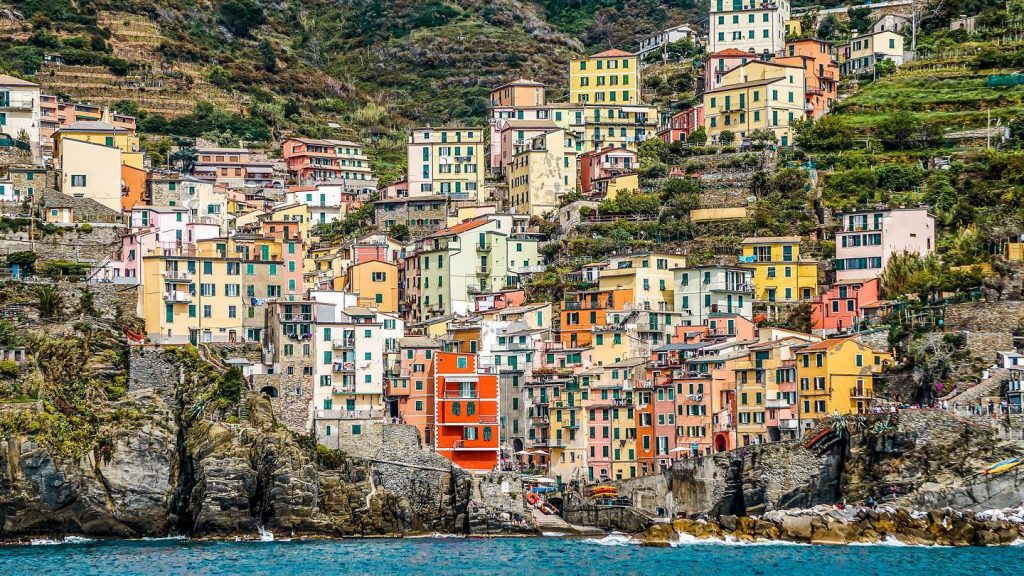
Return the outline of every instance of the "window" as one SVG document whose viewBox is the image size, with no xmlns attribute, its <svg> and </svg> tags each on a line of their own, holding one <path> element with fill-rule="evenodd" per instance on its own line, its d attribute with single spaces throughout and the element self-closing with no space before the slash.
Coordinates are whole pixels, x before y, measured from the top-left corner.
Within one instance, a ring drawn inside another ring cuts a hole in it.
<svg viewBox="0 0 1024 576">
<path fill-rule="evenodd" d="M 462 369 L 464 369 L 468 367 L 468 358 L 464 356 L 461 356 L 457 358 L 457 368 Z"/>
<path fill-rule="evenodd" d="M 71 187 L 85 187 L 87 182 L 86 175 L 71 175 Z"/>
</svg>

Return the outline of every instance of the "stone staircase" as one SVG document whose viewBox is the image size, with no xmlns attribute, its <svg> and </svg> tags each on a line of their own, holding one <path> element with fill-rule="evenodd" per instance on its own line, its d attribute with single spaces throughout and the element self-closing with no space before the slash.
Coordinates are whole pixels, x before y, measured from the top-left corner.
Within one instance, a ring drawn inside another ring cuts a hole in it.
<svg viewBox="0 0 1024 576">
<path fill-rule="evenodd" d="M 1001 368 L 993 371 L 988 378 L 970 387 L 955 394 L 951 394 L 941 398 L 957 415 L 971 415 L 971 407 L 984 402 L 986 398 L 999 396 L 1001 385 L 1009 379 L 1009 371 Z"/>
</svg>

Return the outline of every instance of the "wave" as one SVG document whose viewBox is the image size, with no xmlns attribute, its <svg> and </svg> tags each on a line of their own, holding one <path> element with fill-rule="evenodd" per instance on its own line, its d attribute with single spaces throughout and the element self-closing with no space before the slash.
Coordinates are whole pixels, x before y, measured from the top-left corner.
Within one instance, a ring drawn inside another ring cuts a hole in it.
<svg viewBox="0 0 1024 576">
<path fill-rule="evenodd" d="M 568 535 L 566 533 L 558 532 L 543 532 L 540 534 L 544 537 L 564 537 Z"/>
<path fill-rule="evenodd" d="M 191 539 L 187 536 L 183 535 L 174 535 L 176 536 L 154 537 L 144 537 L 139 540 L 143 541 L 188 541 Z"/>
<path fill-rule="evenodd" d="M 85 544 L 95 542 L 94 539 L 78 536 L 67 536 L 60 540 L 46 538 L 34 539 L 30 539 L 30 545 L 35 546 L 60 545 L 63 544 Z"/>
<path fill-rule="evenodd" d="M 465 538 L 466 536 L 461 534 L 443 533 L 433 532 L 435 533 L 423 534 L 418 534 L 414 535 L 406 536 L 406 538 L 411 539 L 444 539 Z"/>
<path fill-rule="evenodd" d="M 620 546 L 637 545 L 641 543 L 630 535 L 614 532 L 600 539 L 590 538 L 584 540 L 585 543 L 606 546 Z"/>
</svg>

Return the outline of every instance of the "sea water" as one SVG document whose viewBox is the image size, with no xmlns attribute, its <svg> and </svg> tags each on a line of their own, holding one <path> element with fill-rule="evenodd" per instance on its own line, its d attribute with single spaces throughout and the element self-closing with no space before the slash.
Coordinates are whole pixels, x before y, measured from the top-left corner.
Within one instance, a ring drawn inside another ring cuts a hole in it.
<svg viewBox="0 0 1024 576">
<path fill-rule="evenodd" d="M 925 576 L 1024 574 L 1024 545 L 995 548 L 954 548 L 887 545 L 855 546 L 819 546 L 760 543 L 752 545 L 735 542 L 683 542 L 671 548 L 648 548 L 621 534 L 599 538 L 430 538 L 281 541 L 203 542 L 178 539 L 134 541 L 47 540 L 32 546 L 0 546 L 0 575 L 163 575 L 206 575 L 277 576 L 333 574 L 402 575 L 425 574 L 612 575 L 631 574 L 650 576 L 668 574 L 703 576 L 814 576 Z"/>
</svg>

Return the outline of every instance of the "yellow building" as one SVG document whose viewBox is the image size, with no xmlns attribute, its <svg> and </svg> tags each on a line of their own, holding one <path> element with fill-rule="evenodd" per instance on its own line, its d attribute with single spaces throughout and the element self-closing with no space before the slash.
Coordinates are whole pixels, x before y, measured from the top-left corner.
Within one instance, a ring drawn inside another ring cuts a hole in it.
<svg viewBox="0 0 1024 576">
<path fill-rule="evenodd" d="M 490 107 L 527 106 L 541 106 L 546 103 L 545 84 L 532 80 L 521 78 L 502 85 L 490 91 Z"/>
<path fill-rule="evenodd" d="M 265 236 L 237 235 L 232 237 L 201 240 L 194 247 L 162 246 L 143 258 L 143 281 L 139 296 L 141 315 L 145 321 L 147 336 L 156 343 L 259 341 L 264 319 L 263 302 L 283 297 L 286 269 L 280 241 Z"/>
<path fill-rule="evenodd" d="M 739 266 L 753 269 L 754 273 L 753 279 L 755 294 L 755 300 L 771 302 L 784 302 L 807 301 L 816 295 L 818 283 L 818 261 L 800 256 L 801 237 L 773 237 L 747 238 L 742 243 L 742 253 Z"/>
<path fill-rule="evenodd" d="M 639 57 L 633 53 L 612 49 L 589 56 L 572 60 L 570 66 L 570 103 L 593 103 L 598 104 L 607 103 L 640 104 L 640 80 Z"/>
<path fill-rule="evenodd" d="M 806 428 L 808 423 L 835 414 L 868 413 L 872 401 L 875 379 L 892 360 L 891 354 L 873 350 L 853 337 L 827 339 L 797 350 L 797 375 L 798 381 L 797 402 L 802 426 Z"/>
<path fill-rule="evenodd" d="M 717 138 L 723 131 L 729 131 L 740 139 L 747 137 L 756 129 L 769 129 L 774 132 L 780 145 L 789 147 L 793 142 L 792 123 L 805 117 L 806 80 L 803 68 L 758 60 L 752 60 L 722 75 L 720 87 L 704 93 L 705 128 L 709 138 Z M 735 138 L 730 144 L 739 144 Z"/>
<path fill-rule="evenodd" d="M 550 423 L 549 449 L 550 453 L 549 474 L 559 482 L 585 479 L 587 467 L 586 445 L 587 411 L 583 409 L 583 394 L 579 381 L 583 379 L 587 380 L 586 386 L 589 387 L 589 376 L 577 375 L 569 378 L 557 395 L 553 395 L 548 408 Z"/>
<path fill-rule="evenodd" d="M 483 200 L 486 156 L 484 142 L 486 129 L 481 127 L 463 127 L 441 128 L 421 127 L 410 130 L 407 149 L 408 196 L 426 196 L 439 195 L 453 199 L 478 202 Z"/>
<path fill-rule="evenodd" d="M 801 36 L 803 32 L 802 27 L 802 21 L 798 18 L 791 18 L 785 21 L 785 32 L 786 38 L 793 38 Z"/>
<path fill-rule="evenodd" d="M 656 253 L 612 257 L 607 260 L 608 265 L 600 271 L 598 282 L 598 290 L 632 289 L 633 299 L 632 305 L 636 309 L 659 311 L 670 311 L 674 309 L 674 268 L 685 267 L 686 261 L 684 256 Z"/>
<path fill-rule="evenodd" d="M 594 197 L 610 200 L 614 200 L 620 192 L 626 191 L 636 193 L 639 189 L 639 181 L 637 172 L 628 172 L 630 173 L 612 175 L 604 178 L 595 178 L 591 180 L 592 186 L 591 193 Z"/>
<path fill-rule="evenodd" d="M 796 404 L 796 362 L 795 349 L 807 345 L 808 341 L 818 339 L 808 334 L 801 334 L 796 337 L 788 337 L 775 340 L 769 339 L 750 346 L 748 359 L 737 361 L 734 367 L 736 382 L 736 419 L 737 447 L 796 437 L 795 417 L 793 411 Z"/>
<path fill-rule="evenodd" d="M 517 149 L 506 169 L 509 192 L 508 193 L 509 204 L 515 213 L 539 216 L 556 212 L 563 197 L 575 191 L 577 179 L 575 138 L 561 129 L 555 129 L 533 138 Z"/>
<path fill-rule="evenodd" d="M 345 279 L 335 278 L 335 289 L 339 290 L 338 281 L 343 280 L 348 291 L 352 292 L 358 295 L 359 306 L 375 309 L 380 312 L 395 313 L 398 309 L 398 267 L 394 264 L 378 260 L 369 260 L 348 266 Z"/>
<path fill-rule="evenodd" d="M 64 150 L 63 142 L 67 140 L 75 140 L 119 149 L 121 153 L 121 163 L 139 169 L 144 169 L 144 154 L 141 149 L 140 141 L 135 132 L 100 121 L 79 121 L 58 130 L 53 134 L 54 150 L 57 157 L 63 166 Z"/>
</svg>

